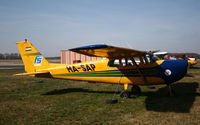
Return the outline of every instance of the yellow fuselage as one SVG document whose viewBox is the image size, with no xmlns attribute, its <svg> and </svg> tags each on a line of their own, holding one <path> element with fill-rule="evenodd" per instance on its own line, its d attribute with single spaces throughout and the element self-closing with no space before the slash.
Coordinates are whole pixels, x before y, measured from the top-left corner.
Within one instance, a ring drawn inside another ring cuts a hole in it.
<svg viewBox="0 0 200 125">
<path fill-rule="evenodd" d="M 91 51 L 98 55 L 102 55 L 107 58 L 86 62 L 69 65 L 63 64 L 57 64 L 49 63 L 33 45 L 29 41 L 25 40 L 26 41 L 17 42 L 17 45 L 24 64 L 25 73 L 15 74 L 18 75 L 28 75 L 37 77 L 54 78 L 60 79 L 79 80 L 94 82 L 121 84 L 124 84 L 124 90 L 127 90 L 129 84 L 140 85 L 162 84 L 164 83 L 169 84 L 174 82 L 184 77 L 187 71 L 188 63 L 184 60 L 155 60 L 151 59 L 149 54 L 149 61 L 144 52 L 127 49 L 124 49 L 116 47 L 109 47 L 106 49 L 102 50 L 98 48 L 96 51 Z M 113 59 L 119 59 L 119 64 L 112 63 Z M 112 57 L 109 52 L 113 51 L 118 52 L 118 50 L 123 53 L 113 53 Z M 85 52 L 91 52 L 86 49 Z M 125 56 L 124 54 L 128 55 L 130 56 Z M 102 46 L 105 47 L 105 45 Z M 132 61 L 132 63 L 129 62 Z"/>
<path fill-rule="evenodd" d="M 109 67 L 108 64 L 109 59 L 102 59 L 83 63 L 79 63 L 71 65 L 62 65 L 52 66 L 52 68 L 48 68 L 39 71 L 49 71 L 51 74 L 53 79 L 54 78 L 64 79 L 79 80 L 95 82 L 113 83 L 128 84 L 137 84 L 141 85 L 150 84 L 161 84 L 165 82 L 162 78 L 155 76 L 157 75 L 159 71 L 158 71 L 154 68 L 152 68 L 158 66 L 164 61 L 156 61 L 155 63 L 151 64 L 146 64 L 135 66 L 129 66 L 113 67 Z"/>
</svg>

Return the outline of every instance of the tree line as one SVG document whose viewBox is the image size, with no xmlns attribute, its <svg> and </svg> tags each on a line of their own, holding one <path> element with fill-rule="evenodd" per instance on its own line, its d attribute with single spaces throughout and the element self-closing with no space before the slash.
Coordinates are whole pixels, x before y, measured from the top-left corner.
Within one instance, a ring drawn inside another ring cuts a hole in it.
<svg viewBox="0 0 200 125">
<path fill-rule="evenodd" d="M 16 53 L 0 53 L 0 59 L 21 59 L 20 54 Z"/>
</svg>

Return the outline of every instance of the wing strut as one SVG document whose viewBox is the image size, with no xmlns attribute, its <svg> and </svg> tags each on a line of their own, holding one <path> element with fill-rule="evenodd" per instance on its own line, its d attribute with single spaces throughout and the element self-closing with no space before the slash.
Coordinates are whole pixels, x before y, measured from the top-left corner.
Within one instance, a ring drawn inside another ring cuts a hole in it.
<svg viewBox="0 0 200 125">
<path fill-rule="evenodd" d="M 134 58 L 132 58 L 132 63 L 133 61 L 134 65 L 136 65 L 137 68 L 136 69 L 143 78 L 143 79 L 145 83 L 148 83 L 148 81 L 145 76 L 144 76 L 142 72 L 139 68 L 138 64 L 135 62 Z"/>
</svg>

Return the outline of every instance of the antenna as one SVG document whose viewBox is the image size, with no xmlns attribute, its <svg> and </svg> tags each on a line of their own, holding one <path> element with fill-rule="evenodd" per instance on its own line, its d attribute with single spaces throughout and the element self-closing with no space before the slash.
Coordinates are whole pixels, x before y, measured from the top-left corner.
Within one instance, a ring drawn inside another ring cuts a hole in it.
<svg viewBox="0 0 200 125">
<path fill-rule="evenodd" d="M 128 48 L 133 49 L 133 47 L 127 42 L 125 42 Z"/>
</svg>

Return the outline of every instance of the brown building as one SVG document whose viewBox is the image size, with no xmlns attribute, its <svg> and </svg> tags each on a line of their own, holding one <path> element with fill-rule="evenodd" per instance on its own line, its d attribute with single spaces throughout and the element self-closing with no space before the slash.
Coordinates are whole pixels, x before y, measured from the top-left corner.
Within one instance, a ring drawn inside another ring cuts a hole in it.
<svg viewBox="0 0 200 125">
<path fill-rule="evenodd" d="M 101 57 L 94 57 L 88 56 L 74 52 L 67 50 L 61 50 L 61 63 L 64 64 L 70 64 L 82 62 L 91 61 L 99 59 L 101 59 Z"/>
</svg>

